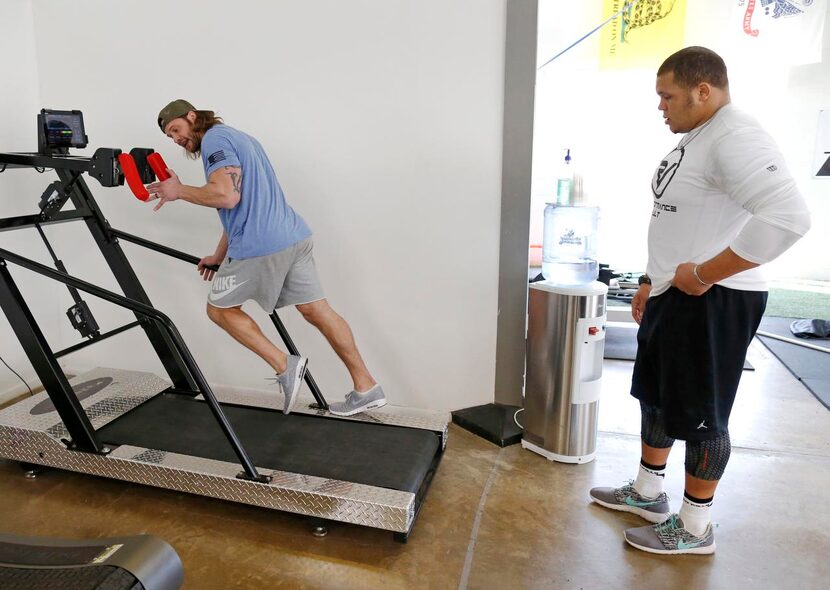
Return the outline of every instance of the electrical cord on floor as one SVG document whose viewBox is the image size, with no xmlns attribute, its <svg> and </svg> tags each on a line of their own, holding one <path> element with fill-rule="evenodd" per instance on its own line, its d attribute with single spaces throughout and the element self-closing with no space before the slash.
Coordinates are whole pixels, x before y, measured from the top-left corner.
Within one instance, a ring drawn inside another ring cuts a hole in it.
<svg viewBox="0 0 830 590">
<path fill-rule="evenodd" d="M 520 408 L 515 412 L 513 417 L 514 421 L 518 427 L 522 430 L 524 430 L 524 427 L 518 422 L 517 417 L 520 412 L 524 411 L 524 408 Z"/>
<path fill-rule="evenodd" d="M 13 373 L 20 379 L 27 388 L 30 394 L 30 396 L 34 396 L 34 394 L 27 382 L 23 379 L 21 375 L 16 372 L 13 368 L 8 365 L 4 359 L 0 355 L 0 361 Z"/>
</svg>

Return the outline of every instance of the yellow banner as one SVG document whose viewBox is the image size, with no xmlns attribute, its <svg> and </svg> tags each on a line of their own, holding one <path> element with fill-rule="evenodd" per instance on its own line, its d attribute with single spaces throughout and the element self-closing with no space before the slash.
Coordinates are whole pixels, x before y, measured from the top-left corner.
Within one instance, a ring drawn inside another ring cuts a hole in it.
<svg viewBox="0 0 830 590">
<path fill-rule="evenodd" d="M 665 58 L 684 46 L 686 0 L 603 0 L 603 17 L 608 18 L 622 10 L 621 14 L 604 26 L 600 32 L 600 69 L 652 68 L 656 70 Z"/>
</svg>

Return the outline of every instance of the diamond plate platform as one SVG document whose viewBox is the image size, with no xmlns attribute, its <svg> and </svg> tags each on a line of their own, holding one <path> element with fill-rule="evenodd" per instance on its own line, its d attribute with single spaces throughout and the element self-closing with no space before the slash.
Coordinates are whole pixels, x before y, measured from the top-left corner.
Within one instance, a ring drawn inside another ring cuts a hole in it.
<svg viewBox="0 0 830 590">
<path fill-rule="evenodd" d="M 410 531 L 417 512 L 416 494 L 390 489 L 257 467 L 260 474 L 273 476 L 269 484 L 236 478 L 242 469 L 239 464 L 194 457 L 152 449 L 121 445 L 106 456 L 68 450 L 61 440 L 67 432 L 45 391 L 0 411 L 0 456 L 7 459 L 105 477 L 337 521 L 361 525 L 406 534 Z M 98 368 L 69 381 L 96 430 L 168 388 L 169 384 L 152 373 Z M 439 415 L 403 416 L 374 412 L 356 419 L 363 421 L 431 430 L 442 436 L 442 449 L 446 445 L 447 419 L 442 423 Z M 273 407 L 274 399 L 267 396 L 224 396 L 220 401 L 260 407 Z M 326 413 L 311 410 L 303 412 L 320 416 Z"/>
</svg>

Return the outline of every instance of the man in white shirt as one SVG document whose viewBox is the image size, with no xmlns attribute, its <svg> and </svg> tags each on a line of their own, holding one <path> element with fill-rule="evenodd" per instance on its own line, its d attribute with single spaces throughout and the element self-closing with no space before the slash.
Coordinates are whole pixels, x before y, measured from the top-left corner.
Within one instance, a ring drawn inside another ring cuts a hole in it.
<svg viewBox="0 0 830 590">
<path fill-rule="evenodd" d="M 767 301 L 767 286 L 757 267 L 780 255 L 806 233 L 810 225 L 809 211 L 774 141 L 754 120 L 731 106 L 726 66 L 717 54 L 703 47 L 688 47 L 668 57 L 656 73 L 659 108 L 671 132 L 684 134 L 676 148 L 661 161 L 652 180 L 653 208 L 649 230 L 647 271 L 632 302 L 632 315 L 639 325 L 637 352 L 630 393 L 640 401 L 642 420 L 642 455 L 637 479 L 620 488 L 595 488 L 590 491 L 592 500 L 608 508 L 635 513 L 656 524 L 624 531 L 626 542 L 639 549 L 657 554 L 714 553 L 715 545 L 710 513 L 716 487 L 724 472 L 731 451 L 728 422 L 749 345 L 759 325 Z M 667 458 L 675 439 L 686 440 L 686 472 L 684 500 L 678 514 L 671 514 L 663 485 Z"/>
</svg>

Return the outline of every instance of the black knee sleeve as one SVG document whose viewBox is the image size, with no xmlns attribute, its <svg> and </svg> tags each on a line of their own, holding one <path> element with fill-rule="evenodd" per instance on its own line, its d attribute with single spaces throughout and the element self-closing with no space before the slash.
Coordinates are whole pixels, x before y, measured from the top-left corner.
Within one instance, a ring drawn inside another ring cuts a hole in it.
<svg viewBox="0 0 830 590">
<path fill-rule="evenodd" d="M 641 434 L 642 440 L 646 445 L 656 448 L 671 448 L 675 440 L 666 434 L 665 425 L 662 412 L 659 407 L 647 405 L 641 402 Z"/>
<path fill-rule="evenodd" d="M 723 475 L 731 453 L 731 444 L 728 432 L 713 439 L 698 441 L 687 441 L 686 446 L 685 469 L 688 474 L 699 479 L 713 481 L 720 480 Z"/>
</svg>

